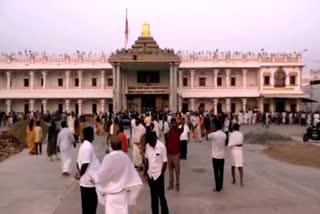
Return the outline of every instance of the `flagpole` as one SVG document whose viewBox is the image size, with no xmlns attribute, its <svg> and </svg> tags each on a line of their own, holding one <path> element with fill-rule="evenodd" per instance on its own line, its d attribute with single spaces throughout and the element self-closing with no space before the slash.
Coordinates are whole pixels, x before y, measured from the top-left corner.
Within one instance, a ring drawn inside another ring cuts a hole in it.
<svg viewBox="0 0 320 214">
<path fill-rule="evenodd" d="M 125 39 L 124 44 L 125 42 L 124 47 L 126 49 L 127 49 L 128 37 L 129 30 L 128 27 L 128 12 L 126 7 L 126 12 L 125 27 Z"/>
</svg>

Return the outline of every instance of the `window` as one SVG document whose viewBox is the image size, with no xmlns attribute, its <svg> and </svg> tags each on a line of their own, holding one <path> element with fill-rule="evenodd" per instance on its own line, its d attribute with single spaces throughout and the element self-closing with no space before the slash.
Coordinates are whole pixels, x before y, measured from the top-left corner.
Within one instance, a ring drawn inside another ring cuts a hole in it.
<svg viewBox="0 0 320 214">
<path fill-rule="evenodd" d="M 199 78 L 199 86 L 206 86 L 206 78 Z"/>
<path fill-rule="evenodd" d="M 75 86 L 78 87 L 79 87 L 79 78 L 75 78 Z"/>
<path fill-rule="evenodd" d="M 58 86 L 61 87 L 63 86 L 63 79 L 62 78 L 58 78 Z"/>
<path fill-rule="evenodd" d="M 217 86 L 222 86 L 222 79 L 223 78 L 219 77 L 217 79 Z"/>
<path fill-rule="evenodd" d="M 235 77 L 231 77 L 231 86 L 236 86 L 236 78 Z"/>
<path fill-rule="evenodd" d="M 29 87 L 29 79 L 25 78 L 27 79 L 24 79 L 24 87 Z"/>
<path fill-rule="evenodd" d="M 290 85 L 296 85 L 296 76 L 290 76 Z"/>
<path fill-rule="evenodd" d="M 108 78 L 107 82 L 108 80 L 108 86 L 113 86 L 113 79 L 112 78 Z"/>
<path fill-rule="evenodd" d="M 186 87 L 188 86 L 188 78 L 183 78 L 183 86 Z"/>
<path fill-rule="evenodd" d="M 235 113 L 236 111 L 236 103 L 231 103 L 231 113 Z"/>
<path fill-rule="evenodd" d="M 270 85 L 270 76 L 264 76 L 264 85 Z"/>
<path fill-rule="evenodd" d="M 160 81 L 160 72 L 158 71 L 138 71 L 137 74 L 137 82 L 140 83 L 159 83 Z"/>
<path fill-rule="evenodd" d="M 42 88 L 44 84 L 44 79 L 42 77 L 41 79 L 41 83 L 40 84 Z"/>
<path fill-rule="evenodd" d="M 92 86 L 95 87 L 97 86 L 97 78 L 92 78 Z"/>
</svg>

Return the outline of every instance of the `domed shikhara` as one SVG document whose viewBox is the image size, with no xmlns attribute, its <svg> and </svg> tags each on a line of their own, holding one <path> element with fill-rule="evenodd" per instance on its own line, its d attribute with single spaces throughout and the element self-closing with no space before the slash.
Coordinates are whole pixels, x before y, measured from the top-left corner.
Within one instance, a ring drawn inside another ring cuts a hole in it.
<svg viewBox="0 0 320 214">
<path fill-rule="evenodd" d="M 169 49 L 165 48 L 165 49 L 160 48 L 157 43 L 151 35 L 150 28 L 149 24 L 145 23 L 143 25 L 141 34 L 135 42 L 129 49 L 125 49 L 117 50 L 111 54 L 108 60 L 110 63 L 125 62 L 173 62 L 180 63 L 180 58 L 173 49 Z"/>
</svg>

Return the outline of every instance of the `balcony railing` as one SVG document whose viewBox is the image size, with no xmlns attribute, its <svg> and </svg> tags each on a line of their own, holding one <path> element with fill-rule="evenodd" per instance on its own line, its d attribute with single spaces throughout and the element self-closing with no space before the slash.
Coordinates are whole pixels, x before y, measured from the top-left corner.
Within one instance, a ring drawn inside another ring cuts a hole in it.
<svg viewBox="0 0 320 214">
<path fill-rule="evenodd" d="M 169 93 L 169 90 L 167 86 L 129 86 L 128 89 L 128 93 L 131 94 L 165 94 Z"/>
</svg>

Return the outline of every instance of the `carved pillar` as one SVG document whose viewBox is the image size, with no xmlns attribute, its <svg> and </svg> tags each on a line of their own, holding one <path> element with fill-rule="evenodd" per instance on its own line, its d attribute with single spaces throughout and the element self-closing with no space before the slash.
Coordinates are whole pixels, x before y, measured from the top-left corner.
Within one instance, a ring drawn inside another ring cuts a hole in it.
<svg viewBox="0 0 320 214">
<path fill-rule="evenodd" d="M 69 114 L 70 110 L 70 101 L 71 100 L 67 99 L 65 101 L 65 108 L 66 106 L 65 112 L 66 110 Z"/>
<path fill-rule="evenodd" d="M 181 89 L 183 85 L 182 80 L 183 82 L 183 76 L 182 78 L 183 74 L 183 70 L 181 68 L 179 71 L 179 88 Z"/>
<path fill-rule="evenodd" d="M 77 100 L 78 108 L 78 114 L 81 115 L 82 115 L 82 103 L 83 103 L 81 99 L 79 99 Z"/>
<path fill-rule="evenodd" d="M 291 110 L 290 107 L 289 99 L 286 99 L 285 104 L 285 111 L 289 111 L 288 112 Z"/>
<path fill-rule="evenodd" d="M 42 71 L 42 75 L 43 83 L 42 88 L 45 89 L 46 88 L 47 76 L 47 71 Z"/>
<path fill-rule="evenodd" d="M 30 77 L 30 89 L 32 90 L 34 87 L 34 71 L 30 71 L 29 73 Z"/>
<path fill-rule="evenodd" d="M 172 111 L 174 110 L 174 102 L 173 104 L 174 100 L 173 102 L 174 97 L 173 92 L 174 94 L 174 79 L 173 81 L 174 77 L 173 72 L 174 72 L 173 63 L 171 63 L 169 64 L 170 68 L 169 75 L 170 81 L 169 79 L 170 84 L 169 89 L 170 92 L 169 97 L 169 110 Z"/>
<path fill-rule="evenodd" d="M 105 111 L 105 99 L 101 99 L 100 102 L 100 112 L 104 113 Z"/>
<path fill-rule="evenodd" d="M 194 75 L 195 71 L 196 70 L 192 69 L 190 71 L 190 84 L 191 88 L 194 88 Z"/>
<path fill-rule="evenodd" d="M 248 70 L 246 69 L 242 69 L 243 83 L 242 81 L 243 88 L 246 88 L 247 82 L 247 74 Z"/>
<path fill-rule="evenodd" d="M 70 71 L 68 70 L 65 71 L 66 79 L 66 89 L 69 89 L 70 85 Z M 80 79 L 79 77 L 79 81 L 80 82 Z M 79 85 L 81 84 L 79 83 Z"/>
<path fill-rule="evenodd" d="M 226 98 L 225 100 L 226 106 L 226 112 L 229 113 L 231 112 L 230 103 L 231 103 L 231 99 L 230 98 Z"/>
<path fill-rule="evenodd" d="M 213 81 L 214 88 L 218 87 L 217 86 L 217 81 L 218 77 L 219 69 L 215 69 L 213 70 L 214 72 L 213 78 L 214 76 Z"/>
<path fill-rule="evenodd" d="M 116 87 L 117 89 L 116 93 L 117 93 L 116 99 L 117 105 L 117 112 L 121 111 L 122 110 L 121 107 L 121 77 L 120 68 L 120 64 L 118 64 L 116 68 L 116 77 L 117 83 Z"/>
<path fill-rule="evenodd" d="M 288 86 L 290 86 L 290 79 L 289 72 L 288 71 L 284 72 L 286 73 L 285 84 L 286 88 Z"/>
<path fill-rule="evenodd" d="M 296 105 L 296 112 L 300 112 L 301 110 L 301 98 L 297 98 Z"/>
<path fill-rule="evenodd" d="M 216 98 L 213 99 L 214 115 L 217 115 L 218 113 L 218 99 Z"/>
<path fill-rule="evenodd" d="M 82 83 L 83 71 L 82 70 L 78 70 L 77 75 L 78 73 L 79 85 L 79 89 L 83 88 L 82 87 Z"/>
<path fill-rule="evenodd" d="M 182 112 L 182 101 L 183 101 L 181 97 L 179 95 L 178 102 L 178 112 Z"/>
<path fill-rule="evenodd" d="M 47 111 L 47 100 L 45 99 L 42 100 L 43 112 L 46 113 Z"/>
<path fill-rule="evenodd" d="M 195 99 L 194 98 L 190 98 L 190 105 L 191 111 L 195 111 Z"/>
<path fill-rule="evenodd" d="M 273 112 L 275 111 L 274 99 L 272 98 L 270 98 L 270 111 Z"/>
<path fill-rule="evenodd" d="M 30 99 L 29 102 L 29 111 L 33 113 L 34 111 L 34 105 L 35 101 L 32 99 Z"/>
<path fill-rule="evenodd" d="M 260 112 L 264 112 L 264 99 L 265 98 L 261 97 L 259 99 L 259 110 Z"/>
<path fill-rule="evenodd" d="M 230 69 L 225 69 L 226 75 L 226 87 L 229 88 L 230 88 Z"/>
<path fill-rule="evenodd" d="M 6 87 L 9 91 L 11 84 L 11 78 L 12 74 L 11 71 L 7 71 L 6 73 L 7 81 L 7 87 Z"/>
<path fill-rule="evenodd" d="M 8 114 L 11 112 L 11 108 L 12 108 L 11 105 L 12 107 L 12 103 L 11 100 L 6 100 L 7 114 Z"/>
<path fill-rule="evenodd" d="M 116 97 L 117 93 L 116 92 L 116 82 L 117 84 L 116 77 L 116 68 L 117 64 L 114 64 L 114 66 L 112 70 L 113 78 L 113 112 L 116 112 L 117 106 Z"/>
<path fill-rule="evenodd" d="M 177 98 L 177 87 L 178 83 L 177 79 L 178 69 L 178 65 L 177 63 L 173 63 L 173 85 L 174 83 L 173 88 L 173 111 L 176 112 L 177 112 L 177 105 L 178 107 Z"/>
<path fill-rule="evenodd" d="M 245 113 L 246 110 L 247 100 L 246 98 L 242 98 L 242 109 Z"/>
<path fill-rule="evenodd" d="M 105 87 L 105 70 L 102 70 L 100 71 L 101 75 L 101 89 L 104 89 Z"/>
<path fill-rule="evenodd" d="M 274 87 L 274 83 L 275 85 L 274 80 L 274 75 L 275 71 L 272 71 L 271 74 L 270 79 L 270 83 L 272 87 Z"/>
</svg>

